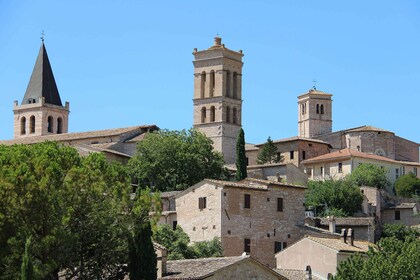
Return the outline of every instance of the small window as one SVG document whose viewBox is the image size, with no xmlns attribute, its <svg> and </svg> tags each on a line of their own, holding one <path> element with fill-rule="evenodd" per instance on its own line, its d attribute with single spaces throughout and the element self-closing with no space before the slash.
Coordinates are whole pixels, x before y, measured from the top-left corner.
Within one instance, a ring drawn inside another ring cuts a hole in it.
<svg viewBox="0 0 420 280">
<path fill-rule="evenodd" d="M 213 106 L 211 106 L 210 111 L 210 122 L 215 122 L 215 107 Z"/>
<path fill-rule="evenodd" d="M 237 124 L 238 120 L 237 119 L 237 109 L 234 107 L 232 111 L 233 111 L 233 119 L 232 117 L 233 121 L 233 124 Z"/>
<path fill-rule="evenodd" d="M 309 143 L 308 146 L 311 147 L 312 147 L 312 143 Z"/>
<path fill-rule="evenodd" d="M 395 213 L 395 220 L 400 220 L 400 211 L 396 210 Z"/>
<path fill-rule="evenodd" d="M 200 211 L 201 209 L 205 209 L 206 207 L 206 197 L 199 197 L 199 207 Z"/>
<path fill-rule="evenodd" d="M 277 211 L 279 212 L 283 212 L 283 198 L 277 198 Z"/>
<path fill-rule="evenodd" d="M 316 114 L 319 114 L 319 104 L 317 104 L 316 107 Z"/>
<path fill-rule="evenodd" d="M 343 172 L 342 167 L 342 163 L 338 163 L 338 172 L 341 173 Z"/>
<path fill-rule="evenodd" d="M 244 194 L 244 208 L 248 208 L 249 210 L 250 206 L 250 195 L 248 194 Z"/>
<path fill-rule="evenodd" d="M 201 110 L 201 123 L 205 123 L 206 121 L 206 109 L 204 106 Z"/>
<path fill-rule="evenodd" d="M 357 151 L 360 151 L 360 146 L 357 146 Z"/>
<path fill-rule="evenodd" d="M 175 230 L 176 230 L 177 225 L 177 221 L 173 221 L 172 226 L 174 231 Z"/>
<path fill-rule="evenodd" d="M 35 116 L 32 115 L 30 118 L 30 133 L 35 133 Z"/>
<path fill-rule="evenodd" d="M 324 114 L 324 106 L 322 103 L 320 106 L 320 113 L 323 114 Z"/>
<path fill-rule="evenodd" d="M 294 151 L 290 151 L 290 159 L 294 159 Z"/>
<path fill-rule="evenodd" d="M 210 92 L 209 97 L 213 97 L 214 93 L 215 85 L 215 74 L 214 70 L 211 70 L 210 75 Z"/>
<path fill-rule="evenodd" d="M 405 168 L 403 165 L 401 168 L 401 175 L 405 175 Z"/>
<path fill-rule="evenodd" d="M 274 244 L 274 252 L 275 254 L 285 249 L 286 249 L 287 245 L 287 243 L 285 242 L 281 242 L 275 241 Z"/>
<path fill-rule="evenodd" d="M 248 254 L 250 253 L 250 239 L 244 239 L 244 252 Z"/>
<path fill-rule="evenodd" d="M 250 158 L 246 157 L 246 164 L 248 167 L 249 163 L 249 159 Z"/>
<path fill-rule="evenodd" d="M 276 161 L 279 162 L 281 158 L 281 154 L 282 153 L 278 152 L 276 154 Z"/>
<path fill-rule="evenodd" d="M 51 133 L 53 132 L 53 118 L 52 116 L 48 116 L 47 123 L 47 131 Z"/>
<path fill-rule="evenodd" d="M 320 168 L 320 174 L 323 175 L 324 173 L 324 168 L 322 165 Z"/>
<path fill-rule="evenodd" d="M 229 123 L 230 123 L 230 108 L 228 105 L 226 108 L 226 122 Z"/>
<path fill-rule="evenodd" d="M 306 151 L 302 151 L 302 159 L 305 160 L 306 158 Z"/>
<path fill-rule="evenodd" d="M 21 135 L 22 135 L 26 134 L 26 119 L 27 118 L 23 117 L 21 119 Z"/>
<path fill-rule="evenodd" d="M 413 169 L 413 173 L 417 178 L 417 169 L 415 166 Z"/>
<path fill-rule="evenodd" d="M 57 120 L 57 134 L 61 134 L 63 132 L 62 123 L 62 118 L 59 117 Z"/>
</svg>

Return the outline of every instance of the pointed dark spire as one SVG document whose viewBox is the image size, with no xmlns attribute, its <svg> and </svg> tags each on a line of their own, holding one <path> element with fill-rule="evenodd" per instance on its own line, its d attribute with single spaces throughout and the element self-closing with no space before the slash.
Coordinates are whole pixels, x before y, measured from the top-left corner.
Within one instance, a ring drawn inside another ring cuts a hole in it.
<svg viewBox="0 0 420 280">
<path fill-rule="evenodd" d="M 61 98 L 60 97 L 54 77 L 45 46 L 42 39 L 42 42 L 35 65 L 27 88 L 23 99 L 22 104 L 38 103 L 40 97 L 45 97 L 45 103 L 55 105 L 62 106 Z"/>
</svg>

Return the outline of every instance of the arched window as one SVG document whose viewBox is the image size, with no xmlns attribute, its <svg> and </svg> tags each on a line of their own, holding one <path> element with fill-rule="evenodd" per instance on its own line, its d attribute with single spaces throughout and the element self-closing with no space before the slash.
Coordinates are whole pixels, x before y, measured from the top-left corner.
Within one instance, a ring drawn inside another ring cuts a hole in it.
<svg viewBox="0 0 420 280">
<path fill-rule="evenodd" d="M 205 96 L 205 91 L 206 77 L 206 73 L 203 71 L 201 74 L 201 87 L 200 91 L 201 95 L 201 98 L 204 98 Z"/>
<path fill-rule="evenodd" d="M 305 104 L 301 104 L 301 114 L 304 115 L 305 113 Z"/>
<path fill-rule="evenodd" d="M 226 108 L 226 122 L 228 122 L 229 124 L 230 120 L 230 108 L 228 105 Z"/>
<path fill-rule="evenodd" d="M 206 121 L 206 108 L 204 107 L 202 107 L 201 112 L 201 123 L 205 123 Z"/>
<path fill-rule="evenodd" d="M 22 135 L 26 134 L 26 119 L 27 118 L 23 117 L 21 119 L 21 125 L 20 134 Z"/>
<path fill-rule="evenodd" d="M 231 74 L 229 70 L 227 70 L 226 73 L 226 97 L 230 97 L 231 94 L 230 93 L 231 78 Z"/>
<path fill-rule="evenodd" d="M 30 133 L 35 133 L 35 116 L 32 115 L 30 118 Z"/>
<path fill-rule="evenodd" d="M 57 120 L 57 134 L 61 134 L 62 132 L 62 118 L 59 117 Z"/>
<path fill-rule="evenodd" d="M 232 96 L 235 100 L 237 97 L 237 74 L 235 71 L 233 74 L 233 94 Z"/>
<path fill-rule="evenodd" d="M 210 75 L 210 92 L 209 97 L 213 97 L 214 93 L 215 85 L 215 74 L 214 70 L 211 70 Z"/>
<path fill-rule="evenodd" d="M 48 116 L 47 123 L 47 131 L 51 133 L 53 132 L 53 118 L 52 116 Z"/>
<path fill-rule="evenodd" d="M 210 122 L 214 122 L 215 120 L 215 108 L 213 105 L 210 109 Z"/>
<path fill-rule="evenodd" d="M 319 104 L 317 104 L 316 107 L 316 114 L 319 114 Z"/>
<path fill-rule="evenodd" d="M 321 104 L 320 109 L 321 114 L 324 114 L 324 106 L 325 105 Z"/>
<path fill-rule="evenodd" d="M 237 110 L 234 106 L 233 111 L 233 123 L 236 124 L 237 122 Z"/>
</svg>

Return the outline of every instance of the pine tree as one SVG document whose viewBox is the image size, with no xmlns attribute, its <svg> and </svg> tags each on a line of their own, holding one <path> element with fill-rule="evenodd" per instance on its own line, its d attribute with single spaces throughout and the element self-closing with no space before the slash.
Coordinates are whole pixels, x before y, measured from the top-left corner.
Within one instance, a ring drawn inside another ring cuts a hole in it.
<svg viewBox="0 0 420 280">
<path fill-rule="evenodd" d="M 258 164 L 273 163 L 277 163 L 282 161 L 282 159 L 279 153 L 277 148 L 274 144 L 270 137 L 268 137 L 267 142 L 262 146 L 261 150 L 257 159 Z"/>
<path fill-rule="evenodd" d="M 242 128 L 239 132 L 238 138 L 236 146 L 236 180 L 239 181 L 245 179 L 247 176 L 247 166 L 245 150 L 245 141 L 244 132 Z"/>
<path fill-rule="evenodd" d="M 30 250 L 31 242 L 31 238 L 27 238 L 25 245 L 25 251 L 22 258 L 21 275 L 21 280 L 29 280 L 33 279 L 33 266 L 32 261 L 29 250 Z"/>
</svg>

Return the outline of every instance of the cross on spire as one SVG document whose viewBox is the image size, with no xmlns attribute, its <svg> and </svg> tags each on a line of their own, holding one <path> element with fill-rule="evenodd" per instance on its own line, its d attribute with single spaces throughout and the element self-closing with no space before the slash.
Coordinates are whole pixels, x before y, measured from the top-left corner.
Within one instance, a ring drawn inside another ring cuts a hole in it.
<svg viewBox="0 0 420 280">
<path fill-rule="evenodd" d="M 41 39 L 42 42 L 44 42 L 45 35 L 44 30 L 42 30 L 40 39 Z"/>
<path fill-rule="evenodd" d="M 316 84 L 317 82 L 314 78 L 313 83 L 313 89 L 316 90 Z"/>
</svg>

